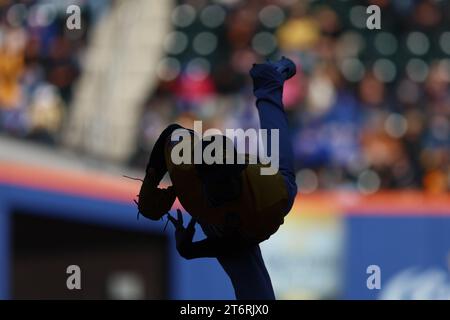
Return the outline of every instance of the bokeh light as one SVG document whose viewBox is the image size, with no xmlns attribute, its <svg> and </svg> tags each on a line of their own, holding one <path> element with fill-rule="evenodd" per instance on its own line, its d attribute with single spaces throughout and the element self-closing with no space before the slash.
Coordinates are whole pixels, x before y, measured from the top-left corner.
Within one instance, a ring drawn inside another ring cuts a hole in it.
<svg viewBox="0 0 450 320">
<path fill-rule="evenodd" d="M 30 26 L 39 27 L 45 27 L 51 24 L 55 20 L 57 13 L 55 6 L 52 4 L 41 4 L 32 6 L 29 10 L 28 18 L 28 22 Z"/>
<path fill-rule="evenodd" d="M 303 169 L 299 171 L 298 171 L 296 175 L 296 182 L 298 187 L 298 191 L 303 194 L 309 194 L 315 191 L 318 187 L 318 178 L 316 174 L 313 170 L 309 169 Z"/>
<path fill-rule="evenodd" d="M 175 79 L 179 76 L 181 69 L 181 65 L 179 61 L 175 58 L 169 57 L 168 58 L 164 58 L 158 63 L 156 72 L 159 78 L 164 81 L 170 81 Z"/>
<path fill-rule="evenodd" d="M 407 75 L 408 75 L 410 79 L 417 82 L 421 82 L 425 81 L 427 77 L 429 72 L 429 68 L 425 61 L 421 59 L 415 58 L 413 58 L 408 61 L 406 68 Z"/>
<path fill-rule="evenodd" d="M 449 55 L 450 55 L 450 31 L 444 31 L 440 36 L 439 40 L 440 46 L 443 52 Z"/>
<path fill-rule="evenodd" d="M 379 32 L 375 37 L 374 42 L 375 46 L 378 51 L 379 52 L 384 55 L 390 55 L 395 54 L 398 48 L 398 41 L 394 35 L 392 33 L 388 32 Z"/>
<path fill-rule="evenodd" d="M 199 54 L 204 55 L 208 55 L 212 53 L 216 50 L 218 44 L 218 40 L 216 35 L 210 32 L 202 32 L 195 36 L 193 43 L 193 47 L 195 51 Z"/>
<path fill-rule="evenodd" d="M 385 82 L 391 82 L 395 80 L 396 74 L 396 67 L 394 63 L 390 60 L 386 59 L 378 59 L 374 64 L 373 68 L 375 77 L 380 81 Z"/>
<path fill-rule="evenodd" d="M 357 186 L 359 191 L 364 194 L 371 194 L 376 192 L 379 190 L 381 183 L 380 177 L 379 176 L 375 171 L 371 170 L 364 170 L 358 177 Z"/>
<path fill-rule="evenodd" d="M 352 82 L 356 82 L 360 81 L 364 77 L 365 71 L 365 67 L 364 65 L 359 59 L 355 58 L 346 58 L 348 59 L 344 59 L 340 65 L 340 68 L 343 75 L 348 81 Z"/>
<path fill-rule="evenodd" d="M 22 25 L 25 21 L 27 17 L 27 9 L 25 5 L 20 3 L 14 5 L 9 8 L 7 14 L 6 13 L 6 18 L 9 24 L 14 27 L 18 27 Z"/>
<path fill-rule="evenodd" d="M 169 54 L 175 54 L 173 55 L 179 54 L 186 50 L 188 46 L 189 42 L 187 35 L 185 33 L 178 31 L 173 31 L 166 36 L 164 44 L 165 51 Z"/>
<path fill-rule="evenodd" d="M 285 18 L 285 14 L 281 8 L 275 5 L 268 5 L 261 10 L 258 15 L 259 19 L 264 26 L 268 28 L 275 28 L 282 24 Z"/>
<path fill-rule="evenodd" d="M 226 16 L 226 11 L 221 6 L 217 5 L 210 5 L 208 6 L 207 6 L 202 10 L 200 15 L 200 19 L 203 24 L 204 25 L 209 28 L 214 28 L 218 27 L 224 23 Z"/>
<path fill-rule="evenodd" d="M 367 16 L 366 11 L 366 7 L 361 5 L 357 5 L 357 6 L 352 7 L 350 11 L 349 16 L 351 23 L 357 28 L 361 29 L 366 28 L 366 22 Z"/>
<path fill-rule="evenodd" d="M 386 131 L 391 137 L 396 138 L 400 138 L 407 132 L 408 126 L 407 119 L 406 121 L 405 117 L 400 114 L 395 113 L 391 113 L 386 119 L 385 124 L 385 129 Z"/>
<path fill-rule="evenodd" d="M 424 33 L 420 32 L 411 32 L 407 37 L 407 46 L 408 48 L 413 54 L 418 55 L 423 55 L 427 53 L 430 47 L 430 42 L 428 38 Z"/>
<path fill-rule="evenodd" d="M 197 81 L 201 81 L 207 78 L 208 77 L 211 70 L 211 65 L 209 61 L 204 58 L 202 58 L 198 57 L 193 59 L 187 64 L 186 71 L 187 75 L 193 80 Z"/>
<path fill-rule="evenodd" d="M 180 27 L 187 27 L 193 23 L 196 17 L 196 11 L 194 7 L 188 4 L 184 4 L 177 6 L 172 12 L 171 18 L 174 25 Z"/>
<path fill-rule="evenodd" d="M 277 41 L 274 35 L 268 32 L 260 32 L 255 35 L 252 40 L 252 48 L 258 53 L 262 55 L 268 55 L 274 52 L 277 46 Z"/>
</svg>

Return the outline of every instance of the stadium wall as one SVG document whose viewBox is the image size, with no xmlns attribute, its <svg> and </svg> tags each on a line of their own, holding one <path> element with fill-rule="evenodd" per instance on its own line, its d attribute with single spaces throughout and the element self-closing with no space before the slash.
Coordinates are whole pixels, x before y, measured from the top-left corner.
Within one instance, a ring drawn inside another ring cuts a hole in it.
<svg viewBox="0 0 450 320">
<path fill-rule="evenodd" d="M 320 193 L 298 196 L 295 206 L 278 233 L 262 245 L 263 253 L 273 280 L 277 296 L 282 299 L 303 298 L 348 298 L 357 299 L 450 297 L 450 283 L 447 270 L 450 258 L 450 200 L 447 194 L 432 196 L 413 191 L 381 193 L 367 197 L 348 192 Z M 130 230 L 138 230 L 166 236 L 168 243 L 169 274 L 168 279 L 168 297 L 175 299 L 228 299 L 234 297 L 231 285 L 224 272 L 213 258 L 188 261 L 180 258 L 175 249 L 172 227 L 164 230 L 164 222 L 154 222 L 144 219 L 136 220 L 136 209 L 132 201 L 139 189 L 140 183 L 104 174 L 92 174 L 5 162 L 0 162 L 0 299 L 10 298 L 11 284 L 11 241 L 10 219 L 14 211 L 21 210 L 40 215 Z M 370 290 L 367 286 L 367 268 L 371 265 L 377 265 L 381 268 L 382 290 Z M 199 227 L 196 238 L 203 237 Z"/>
</svg>

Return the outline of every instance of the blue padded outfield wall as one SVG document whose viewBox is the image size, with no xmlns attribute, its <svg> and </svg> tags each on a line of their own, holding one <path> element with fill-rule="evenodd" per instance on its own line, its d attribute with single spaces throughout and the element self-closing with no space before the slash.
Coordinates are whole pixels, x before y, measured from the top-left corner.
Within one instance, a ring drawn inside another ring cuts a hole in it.
<svg viewBox="0 0 450 320">
<path fill-rule="evenodd" d="M 400 216 L 390 217 L 376 215 L 372 216 L 353 216 L 347 217 L 347 243 L 346 252 L 345 293 L 344 298 L 361 299 L 450 299 L 450 215 L 444 216 L 430 216 L 429 212 L 422 215 L 410 216 L 406 213 Z M 371 265 L 376 265 L 380 267 L 381 281 L 381 289 L 368 289 L 366 284 L 368 276 L 367 269 Z"/>
<path fill-rule="evenodd" d="M 276 235 L 261 245 L 278 298 L 283 299 L 319 298 L 358 299 L 390 299 L 429 298 L 450 299 L 450 280 L 449 276 L 450 254 L 450 208 L 445 208 L 435 215 L 432 211 L 389 213 L 389 204 L 373 213 L 353 211 L 349 213 L 329 210 L 327 219 L 314 209 L 325 201 L 307 200 L 299 196 L 294 210 Z M 175 249 L 173 228 L 169 227 L 164 231 L 165 221 L 155 222 L 141 218 L 136 220 L 136 209 L 132 203 L 93 198 L 3 183 L 0 187 L 0 299 L 11 298 L 10 270 L 11 244 L 10 223 L 13 212 L 20 211 L 42 216 L 61 218 L 122 229 L 146 231 L 150 234 L 166 235 L 169 242 L 169 262 L 168 291 L 170 299 L 234 299 L 234 293 L 230 281 L 215 259 L 203 259 L 187 261 L 179 257 Z M 381 289 L 368 290 L 366 268 L 371 265 L 379 265 L 381 273 Z M 198 227 L 196 240 L 204 236 Z"/>
<path fill-rule="evenodd" d="M 10 247 L 9 222 L 13 211 L 20 210 L 32 214 L 58 218 L 70 219 L 77 221 L 96 224 L 118 228 L 146 231 L 150 233 L 163 233 L 165 222 L 155 222 L 145 219 L 136 220 L 136 208 L 131 202 L 128 204 L 76 196 L 15 186 L 0 185 L 0 299 L 8 299 L 10 295 Z M 165 232 L 170 242 L 169 246 L 171 249 L 169 253 L 170 268 L 169 275 L 169 297 L 175 299 L 230 299 L 234 297 L 231 284 L 215 259 L 203 259 L 196 261 L 187 261 L 179 257 L 175 249 L 172 227 L 168 227 Z M 197 237 L 202 237 L 201 229 L 197 228 Z"/>
</svg>

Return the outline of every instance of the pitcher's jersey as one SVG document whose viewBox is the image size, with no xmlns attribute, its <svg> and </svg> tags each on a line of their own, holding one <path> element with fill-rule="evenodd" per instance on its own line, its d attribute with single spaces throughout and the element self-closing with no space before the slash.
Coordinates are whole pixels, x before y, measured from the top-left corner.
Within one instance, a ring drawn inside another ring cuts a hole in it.
<svg viewBox="0 0 450 320">
<path fill-rule="evenodd" d="M 168 141 L 165 150 L 166 163 L 175 193 L 185 210 L 200 222 L 219 226 L 224 225 L 227 214 L 237 215 L 239 219 L 238 228 L 243 237 L 259 242 L 267 239 L 276 232 L 284 221 L 284 217 L 287 213 L 288 195 L 284 179 L 280 173 L 273 175 L 261 175 L 261 164 L 249 164 L 242 172 L 242 191 L 239 198 L 218 207 L 211 207 L 203 194 L 201 181 L 196 171 L 194 164 L 174 164 L 171 157 L 171 152 L 176 143 Z"/>
</svg>

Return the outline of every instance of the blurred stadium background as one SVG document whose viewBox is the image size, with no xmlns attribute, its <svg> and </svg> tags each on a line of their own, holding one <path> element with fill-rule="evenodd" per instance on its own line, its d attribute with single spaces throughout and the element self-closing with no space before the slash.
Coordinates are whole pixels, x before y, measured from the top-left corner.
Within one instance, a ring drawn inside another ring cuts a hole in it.
<svg viewBox="0 0 450 320">
<path fill-rule="evenodd" d="M 343 299 L 450 299 L 450 0 L 365 1 L 229 0 L 92 0 L 0 0 L 0 298 L 233 298 L 231 286 L 215 260 L 183 261 L 175 253 L 171 227 L 164 231 L 164 223 L 136 220 L 136 211 L 131 202 L 141 185 L 121 175 L 141 176 L 155 139 L 169 123 L 177 122 L 191 128 L 194 120 L 203 120 L 205 128 L 250 128 L 258 126 L 248 71 L 252 63 L 287 55 L 298 64 L 298 74 L 285 85 L 284 100 L 292 129 L 299 193 L 296 205 L 278 234 L 262 245 L 278 298 Z M 81 265 L 83 290 L 66 290 L 66 267 L 72 264 Z M 381 8 L 381 30 L 366 29 L 366 6 L 375 4 Z M 369 290 L 366 285 L 368 265 L 379 265 L 382 277 L 382 290 Z M 82 15 L 80 31 L 66 28 L 69 5 L 79 5 Z"/>
</svg>

